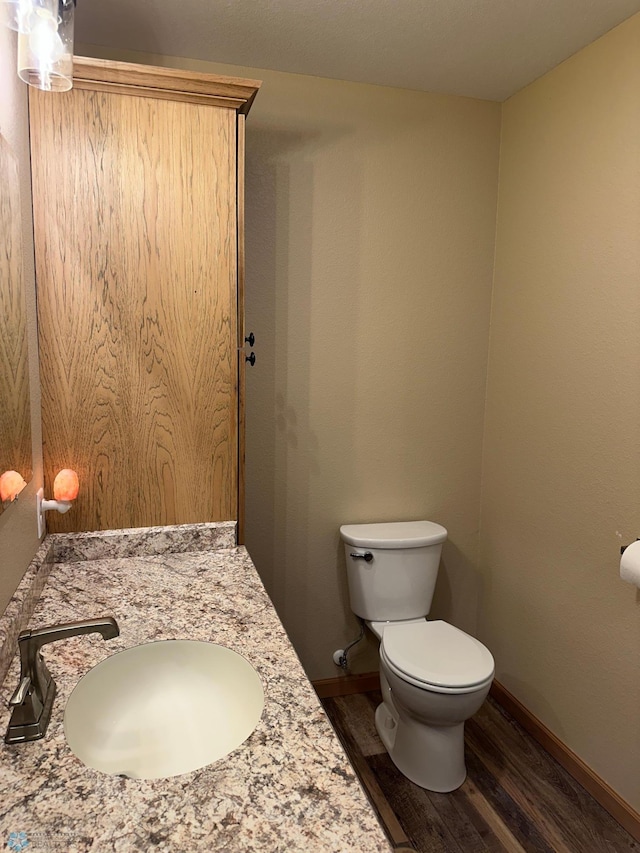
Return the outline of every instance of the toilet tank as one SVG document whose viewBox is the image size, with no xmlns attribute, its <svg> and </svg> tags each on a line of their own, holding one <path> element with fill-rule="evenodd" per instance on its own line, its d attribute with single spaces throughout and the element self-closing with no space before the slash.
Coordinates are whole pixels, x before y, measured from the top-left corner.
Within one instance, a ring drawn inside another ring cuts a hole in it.
<svg viewBox="0 0 640 853">
<path fill-rule="evenodd" d="M 369 524 L 344 525 L 339 529 L 345 548 L 351 611 L 365 620 L 394 621 L 426 616 L 430 609 L 436 582 L 442 546 L 447 536 L 447 530 L 437 523 L 426 521 L 412 521 Z"/>
</svg>

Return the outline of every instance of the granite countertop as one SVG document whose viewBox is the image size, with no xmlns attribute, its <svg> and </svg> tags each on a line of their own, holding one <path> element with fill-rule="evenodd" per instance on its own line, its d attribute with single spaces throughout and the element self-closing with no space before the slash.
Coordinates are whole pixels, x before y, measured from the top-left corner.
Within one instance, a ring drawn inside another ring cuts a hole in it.
<svg viewBox="0 0 640 853">
<path fill-rule="evenodd" d="M 3 640 L 15 650 L 17 624 L 8 625 L 9 616 L 28 613 L 31 595 L 31 627 L 113 614 L 120 626 L 120 636 L 106 642 L 94 634 L 44 646 L 43 655 L 59 689 L 46 738 L 19 746 L 0 745 L 0 845 L 8 844 L 12 832 L 16 850 L 41 851 L 237 851 L 335 853 L 342 851 L 390 851 L 386 838 L 307 678 L 244 547 L 229 547 L 229 535 L 208 540 L 199 534 L 186 546 L 180 531 L 190 534 L 196 526 L 130 533 L 139 544 L 128 549 L 125 536 L 78 535 L 70 546 L 71 537 L 48 537 L 38 565 L 27 577 L 0 623 L 0 665 Z M 200 770 L 168 779 L 140 780 L 105 775 L 86 767 L 70 752 L 62 731 L 65 702 L 80 677 L 107 656 L 143 642 L 168 639 L 196 639 L 222 644 L 244 656 L 259 673 L 265 690 L 265 709 L 254 733 L 230 755 Z M 14 656 L 1 689 L 0 732 L 4 733 L 10 717 L 5 705 L 19 680 L 19 664 Z M 36 579 L 47 575 L 37 603 Z"/>
</svg>

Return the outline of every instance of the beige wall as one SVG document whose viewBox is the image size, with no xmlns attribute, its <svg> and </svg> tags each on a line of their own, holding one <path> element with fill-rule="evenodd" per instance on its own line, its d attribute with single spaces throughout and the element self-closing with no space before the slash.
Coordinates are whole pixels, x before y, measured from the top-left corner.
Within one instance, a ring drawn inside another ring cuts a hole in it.
<svg viewBox="0 0 640 853">
<path fill-rule="evenodd" d="M 434 518 L 449 529 L 435 610 L 475 631 L 475 600 L 456 595 L 460 585 L 475 588 L 482 432 L 496 202 L 500 108 L 498 104 L 282 75 L 267 78 L 248 125 L 248 262 L 247 321 L 258 337 L 256 366 L 249 378 L 247 543 L 311 678 L 336 676 L 331 653 L 357 634 L 357 625 L 348 607 L 344 557 L 338 531 L 344 522 Z M 354 670 L 369 670 L 377 667 L 377 649 L 365 654 L 353 659 Z"/>
<path fill-rule="evenodd" d="M 343 522 L 428 518 L 442 522 L 449 531 L 434 611 L 473 631 L 476 627 L 477 555 L 481 449 L 496 213 L 500 104 L 162 57 L 86 49 L 89 54 L 255 77 L 264 81 L 247 122 L 247 329 L 255 332 L 257 364 L 247 375 L 247 545 L 310 678 L 339 675 L 331 654 L 356 635 L 359 627 L 348 606 L 344 558 L 338 531 Z M 377 667 L 377 649 L 371 644 L 352 659 L 356 672 Z"/>
<path fill-rule="evenodd" d="M 506 102 L 503 111 L 497 239 L 485 436 L 480 565 L 485 586 L 480 607 L 479 635 L 495 653 L 498 679 L 633 806 L 640 809 L 640 592 L 619 580 L 619 547 L 640 535 L 640 97 L 640 16 L 636 16 Z"/>
<path fill-rule="evenodd" d="M 12 149 L 19 162 L 23 227 L 23 268 L 25 279 L 29 336 L 33 461 L 33 476 L 28 486 L 21 494 L 18 502 L 0 515 L 0 614 L 4 610 L 38 546 L 36 524 L 35 493 L 42 484 L 42 468 L 39 378 L 37 360 L 37 342 L 32 230 L 31 225 L 31 198 L 27 116 L 27 87 L 19 81 L 16 71 L 16 34 L 0 24 L 0 132 Z"/>
</svg>

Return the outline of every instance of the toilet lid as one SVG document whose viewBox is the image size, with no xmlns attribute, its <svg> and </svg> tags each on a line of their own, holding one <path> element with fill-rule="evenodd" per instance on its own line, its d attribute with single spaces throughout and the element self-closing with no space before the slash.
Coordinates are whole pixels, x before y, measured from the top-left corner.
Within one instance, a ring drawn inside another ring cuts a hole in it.
<svg viewBox="0 0 640 853">
<path fill-rule="evenodd" d="M 420 521 L 372 523 L 346 525 L 340 526 L 340 533 L 343 540 L 348 544 L 358 547 L 384 549 L 417 548 L 444 542 L 447 536 L 447 530 L 441 525 L 434 522 L 424 520 Z"/>
<path fill-rule="evenodd" d="M 494 660 L 488 649 L 479 641 L 444 621 L 424 621 L 385 626 L 382 641 L 382 649 L 388 662 L 401 678 L 403 674 L 413 680 L 443 688 L 460 688 L 476 686 L 492 677 L 494 672 Z"/>
</svg>

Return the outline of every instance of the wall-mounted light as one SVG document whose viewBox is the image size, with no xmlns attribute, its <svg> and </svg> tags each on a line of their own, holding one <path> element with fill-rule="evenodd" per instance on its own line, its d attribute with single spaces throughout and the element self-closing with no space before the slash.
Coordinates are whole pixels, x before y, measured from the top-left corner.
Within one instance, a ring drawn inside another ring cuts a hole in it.
<svg viewBox="0 0 640 853">
<path fill-rule="evenodd" d="M 71 507 L 79 492 L 79 481 L 77 473 L 71 469 L 63 469 L 56 475 L 53 486 L 54 500 L 44 500 L 44 492 L 41 487 L 36 494 L 36 509 L 38 538 L 43 537 L 45 530 L 45 520 L 44 515 L 45 511 L 56 510 L 60 513 L 66 513 Z"/>
<path fill-rule="evenodd" d="M 67 91 L 72 87 L 73 61 L 74 15 L 76 0 L 2 0 L 7 25 L 18 32 L 18 76 L 31 86 L 47 91 Z"/>
<path fill-rule="evenodd" d="M 27 484 L 23 477 L 17 472 L 13 470 L 3 472 L 0 476 L 0 502 L 5 503 L 11 502 L 17 499 L 19 494 Z"/>
</svg>

